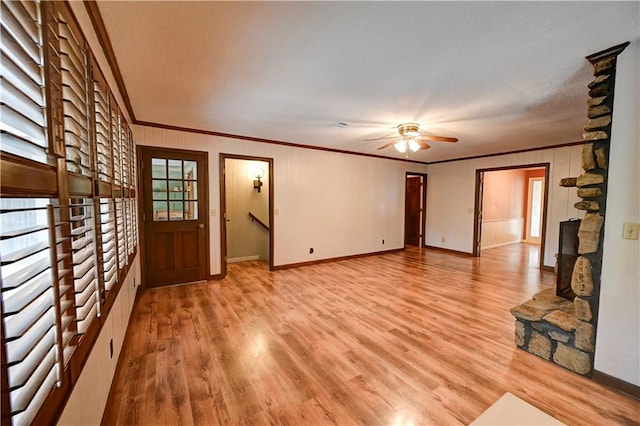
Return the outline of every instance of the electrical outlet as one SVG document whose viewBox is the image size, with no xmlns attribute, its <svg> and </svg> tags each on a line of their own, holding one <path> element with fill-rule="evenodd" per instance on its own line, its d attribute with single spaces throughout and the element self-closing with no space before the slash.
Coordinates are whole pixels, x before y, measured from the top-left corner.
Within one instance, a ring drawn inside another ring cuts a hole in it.
<svg viewBox="0 0 640 426">
<path fill-rule="evenodd" d="M 624 239 L 633 240 L 638 240 L 640 235 L 640 224 L 636 223 L 624 223 L 623 228 L 623 234 L 622 238 Z"/>
<path fill-rule="evenodd" d="M 442 243 L 446 242 L 445 241 L 445 237 L 442 237 L 441 240 Z"/>
<path fill-rule="evenodd" d="M 382 244 L 384 245 L 385 244 L 385 240 L 383 238 L 382 240 Z"/>
<path fill-rule="evenodd" d="M 111 360 L 113 357 L 113 339 L 110 339 L 109 346 L 109 353 Z"/>
<path fill-rule="evenodd" d="M 314 252 L 314 248 L 310 248 L 309 251 L 310 254 L 313 254 Z"/>
</svg>

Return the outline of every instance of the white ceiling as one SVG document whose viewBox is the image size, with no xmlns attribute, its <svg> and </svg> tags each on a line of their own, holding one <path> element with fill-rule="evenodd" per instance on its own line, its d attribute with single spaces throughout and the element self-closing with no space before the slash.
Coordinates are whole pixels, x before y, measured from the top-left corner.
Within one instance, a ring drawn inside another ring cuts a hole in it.
<svg viewBox="0 0 640 426">
<path fill-rule="evenodd" d="M 587 85 L 592 79 L 591 67 L 583 57 L 626 41 L 640 42 L 640 2 L 281 2 L 99 1 L 99 5 L 137 120 L 401 158 L 394 149 L 375 150 L 386 141 L 364 142 L 364 139 L 393 135 L 399 122 L 418 121 L 426 133 L 460 138 L 458 144 L 430 142 L 432 149 L 411 154 L 411 160 L 433 161 L 579 141 L 586 118 Z M 348 122 L 345 128 L 332 128 L 334 122 Z"/>
</svg>

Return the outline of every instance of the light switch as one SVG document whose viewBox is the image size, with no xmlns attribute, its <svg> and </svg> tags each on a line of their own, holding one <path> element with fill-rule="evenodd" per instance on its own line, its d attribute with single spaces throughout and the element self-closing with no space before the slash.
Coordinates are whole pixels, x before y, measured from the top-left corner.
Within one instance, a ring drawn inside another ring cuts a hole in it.
<svg viewBox="0 0 640 426">
<path fill-rule="evenodd" d="M 217 213 L 216 209 L 211 209 L 210 213 L 211 217 L 215 217 Z"/>
<path fill-rule="evenodd" d="M 279 209 L 274 209 L 274 215 L 279 215 Z"/>
<path fill-rule="evenodd" d="M 623 239 L 633 240 L 637 240 L 639 239 L 640 231 L 640 224 L 638 223 L 624 223 L 623 228 Z"/>
</svg>

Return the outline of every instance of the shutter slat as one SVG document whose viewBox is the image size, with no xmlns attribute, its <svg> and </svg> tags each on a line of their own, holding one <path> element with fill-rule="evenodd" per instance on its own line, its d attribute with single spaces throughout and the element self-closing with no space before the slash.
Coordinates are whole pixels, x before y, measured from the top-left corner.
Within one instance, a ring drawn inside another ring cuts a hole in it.
<svg viewBox="0 0 640 426">
<path fill-rule="evenodd" d="M 3 33 L 3 38 L 7 36 L 14 40 L 29 57 L 36 63 L 42 63 L 41 58 L 41 53 L 38 48 L 40 44 L 38 39 L 37 30 L 34 38 L 29 33 L 21 23 L 17 21 L 14 15 L 9 10 L 5 2 L 2 2 L 2 20 L 0 20 L 1 25 L 6 35 Z"/>
<path fill-rule="evenodd" d="M 35 345 L 49 332 L 53 333 L 54 321 L 54 314 L 53 309 L 51 309 L 37 321 L 31 329 L 21 337 L 7 341 L 7 363 L 12 364 L 22 362 Z"/>
<path fill-rule="evenodd" d="M 30 301 L 28 305 L 22 310 L 15 314 L 11 314 L 5 313 L 5 329 L 6 334 L 5 338 L 9 340 L 23 336 L 46 312 L 52 308 L 53 298 L 51 291 L 47 291 L 39 296 L 35 299 Z"/>
<path fill-rule="evenodd" d="M 0 56 L 3 66 L 0 76 L 15 87 L 17 87 L 35 103 L 43 107 L 43 89 L 40 81 L 36 81 L 10 58 L 2 52 Z M 3 86 L 6 83 L 2 82 Z"/>
<path fill-rule="evenodd" d="M 51 279 L 49 271 L 44 272 L 11 291 L 7 291 L 3 294 L 4 306 L 4 311 L 5 315 L 13 315 L 18 313 L 28 305 L 32 300 L 36 299 L 51 287 Z"/>
<path fill-rule="evenodd" d="M 15 1 L 10 2 L 2 2 L 2 9 L 3 19 L 9 19 L 10 14 L 11 19 L 15 24 L 20 25 L 22 29 L 29 39 L 36 43 L 39 39 L 39 31 L 38 24 L 32 15 L 25 9 L 25 5 L 21 2 Z"/>
<path fill-rule="evenodd" d="M 46 270 L 50 267 L 50 260 L 47 253 L 44 253 L 40 259 L 34 259 L 34 261 L 27 266 L 21 268 L 12 274 L 7 276 L 3 276 L 2 288 L 5 289 L 10 290 L 19 286 L 28 280 Z"/>
<path fill-rule="evenodd" d="M 45 126 L 43 106 L 35 102 L 28 96 L 24 94 L 21 90 L 14 86 L 8 81 L 6 79 L 2 79 L 2 92 L 0 95 L 0 102 L 4 105 L 8 106 L 15 110 L 20 112 L 25 118 L 41 127 Z"/>
</svg>

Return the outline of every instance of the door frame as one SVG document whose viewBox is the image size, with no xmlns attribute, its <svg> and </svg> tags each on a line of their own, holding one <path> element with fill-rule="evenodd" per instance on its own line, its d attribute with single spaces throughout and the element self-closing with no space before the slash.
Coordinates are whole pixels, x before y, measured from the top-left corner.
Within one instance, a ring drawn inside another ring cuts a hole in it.
<svg viewBox="0 0 640 426">
<path fill-rule="evenodd" d="M 144 290 L 148 289 L 147 283 L 146 244 L 145 236 L 146 232 L 146 222 L 144 214 L 144 179 L 143 160 L 145 151 L 163 151 L 169 153 L 186 153 L 203 155 L 205 158 L 203 170 L 204 174 L 202 182 L 205 186 L 204 191 L 205 196 L 204 203 L 204 210 L 206 213 L 204 218 L 205 226 L 205 241 L 206 271 L 207 279 L 211 279 L 210 264 L 210 236 L 209 205 L 209 193 L 208 152 L 204 151 L 177 149 L 144 145 L 137 145 L 136 149 L 138 201 L 138 222 L 140 225 L 138 231 L 140 258 L 140 273 L 141 285 Z M 198 185 L 200 185 L 200 179 L 198 179 Z M 153 196 L 149 193 L 148 196 Z"/>
<path fill-rule="evenodd" d="M 544 168 L 544 190 L 543 201 L 542 222 L 539 264 L 539 269 L 545 269 L 544 262 L 544 255 L 546 243 L 546 236 L 547 214 L 549 194 L 549 185 L 550 163 L 539 163 L 508 166 L 488 168 L 476 169 L 475 192 L 474 219 L 474 228 L 472 245 L 473 249 L 472 253 L 474 257 L 480 257 L 481 221 L 482 223 L 482 198 L 484 183 L 484 173 L 486 172 L 523 169 Z"/>
<path fill-rule="evenodd" d="M 220 152 L 219 158 L 220 206 L 220 253 L 221 267 L 220 278 L 224 278 L 227 273 L 227 242 L 226 219 L 226 190 L 225 159 L 232 159 L 252 161 L 260 161 L 268 163 L 269 175 L 269 196 L 268 198 L 269 204 L 268 208 L 269 212 L 269 270 L 274 271 L 274 236 L 275 232 L 274 221 L 274 187 L 273 158 L 221 153 Z"/>
<path fill-rule="evenodd" d="M 421 195 L 422 199 L 420 219 L 421 223 L 421 231 L 419 247 L 426 248 L 426 226 L 427 188 L 428 174 L 420 172 L 411 172 L 407 171 L 405 174 L 404 187 L 404 193 L 405 197 L 403 222 L 403 248 L 406 243 L 405 238 L 406 228 L 406 224 L 404 221 L 406 219 L 407 207 L 406 203 L 407 199 L 406 183 L 408 177 L 422 177 L 422 188 Z"/>
</svg>

